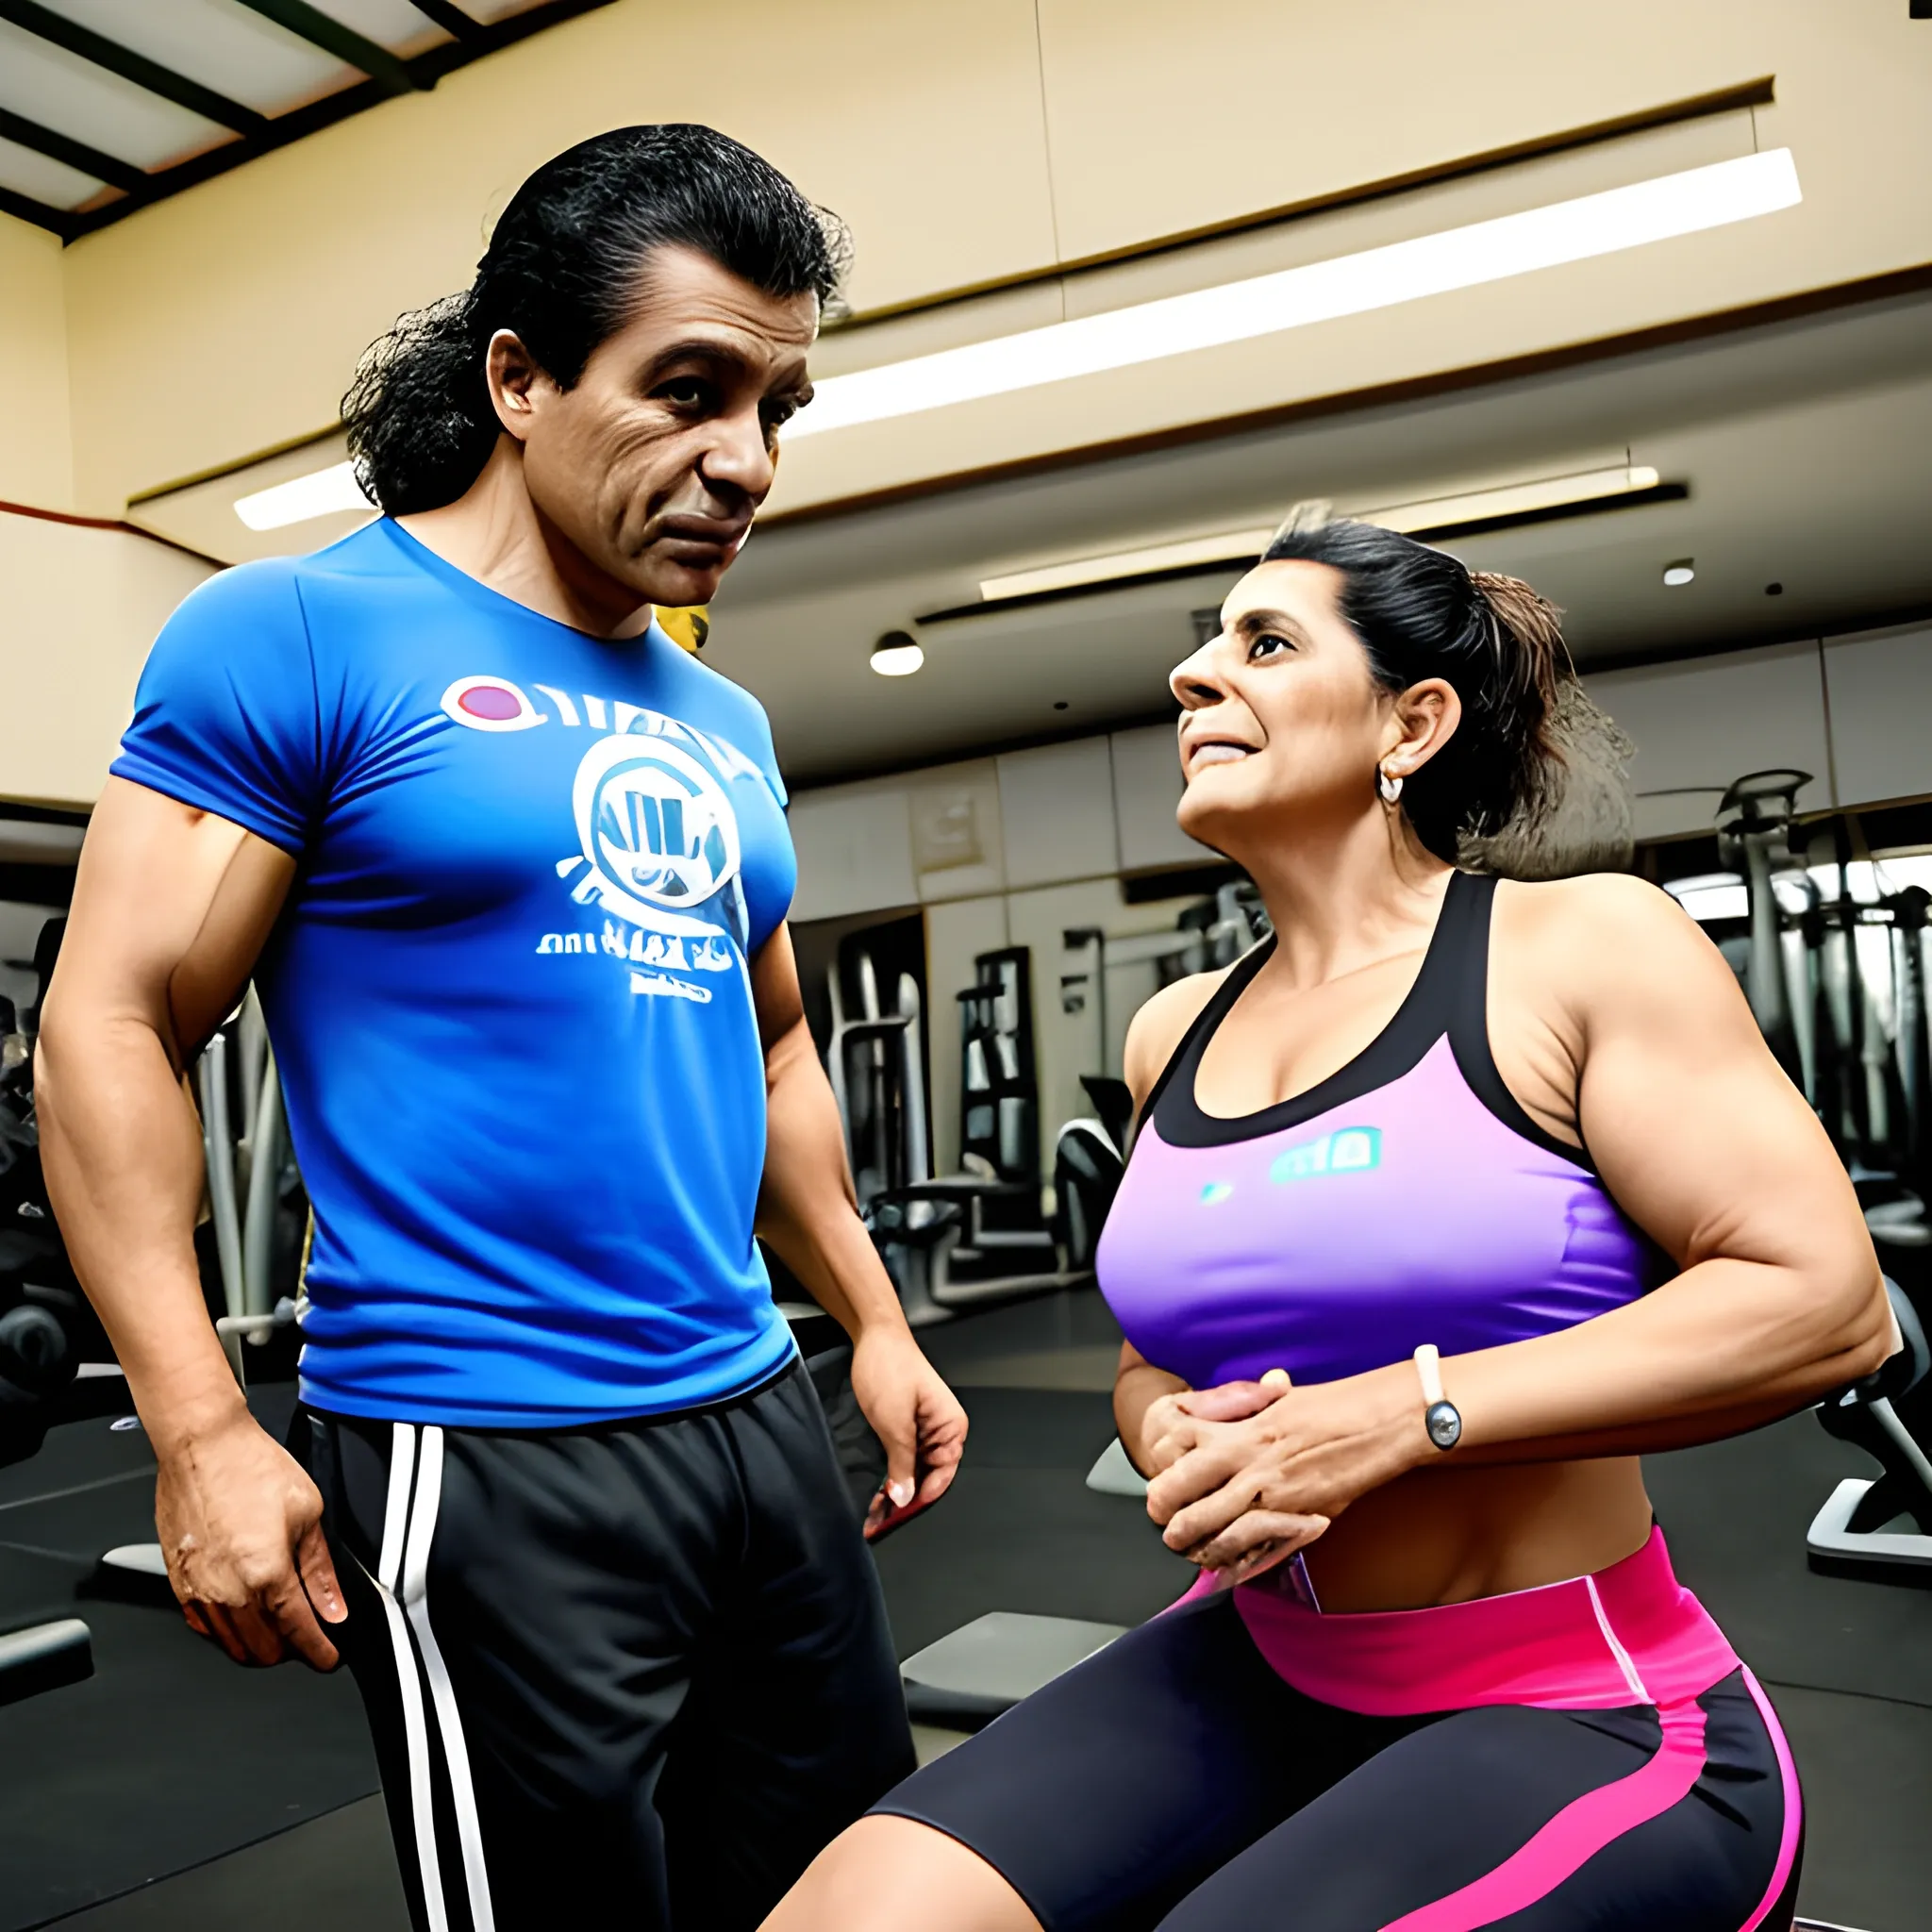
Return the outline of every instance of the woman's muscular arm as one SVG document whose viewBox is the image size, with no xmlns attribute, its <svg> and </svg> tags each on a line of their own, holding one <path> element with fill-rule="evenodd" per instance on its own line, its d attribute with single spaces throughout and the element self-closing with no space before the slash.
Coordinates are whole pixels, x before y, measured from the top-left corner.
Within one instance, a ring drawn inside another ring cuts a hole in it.
<svg viewBox="0 0 1932 1932">
<path fill-rule="evenodd" d="M 110 779 L 90 824 L 58 972 L 47 996 L 36 1060 L 36 1101 L 47 1186 L 75 1269 L 109 1334 L 158 1459 L 157 1524 L 171 1580 L 190 1624 L 239 1660 L 270 1663 L 292 1654 L 326 1670 L 338 1657 L 322 1624 L 344 1614 L 320 1526 L 321 1500 L 311 1482 L 251 1418 L 206 1312 L 192 1238 L 205 1177 L 200 1130 L 181 1083 L 184 1072 L 239 995 L 291 885 L 294 859 L 234 824 L 119 779 Z"/>
</svg>

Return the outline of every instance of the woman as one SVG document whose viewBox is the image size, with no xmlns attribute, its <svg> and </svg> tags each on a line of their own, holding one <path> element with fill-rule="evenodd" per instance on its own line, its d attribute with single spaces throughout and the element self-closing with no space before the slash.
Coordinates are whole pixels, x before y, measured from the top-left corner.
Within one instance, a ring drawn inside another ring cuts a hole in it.
<svg viewBox="0 0 1932 1932">
<path fill-rule="evenodd" d="M 1278 934 L 1226 973 L 1181 982 L 1142 1008 L 1126 1049 L 1142 1126 L 1100 1251 L 1101 1283 L 1126 1333 L 1114 1409 L 1167 1542 L 1203 1570 L 1189 1596 L 902 1785 L 824 1853 L 770 1922 L 770 1932 L 1084 1932 L 1108 1928 L 1568 1932 L 1728 1932 L 1790 1924 L 1802 1840 L 1799 1790 L 1774 1714 L 1711 1620 L 1673 1577 L 1636 1457 L 1750 1429 L 1875 1369 L 1892 1343 L 1882 1283 L 1850 1186 L 1815 1120 L 1774 1065 L 1722 958 L 1663 893 L 1623 875 L 1524 885 L 1457 870 L 1457 856 L 1548 810 L 1562 772 L 1555 721 L 1584 713 L 1550 607 L 1528 589 L 1372 525 L 1291 522 L 1224 606 L 1222 631 L 1175 672 L 1186 828 L 1249 870 Z"/>
</svg>

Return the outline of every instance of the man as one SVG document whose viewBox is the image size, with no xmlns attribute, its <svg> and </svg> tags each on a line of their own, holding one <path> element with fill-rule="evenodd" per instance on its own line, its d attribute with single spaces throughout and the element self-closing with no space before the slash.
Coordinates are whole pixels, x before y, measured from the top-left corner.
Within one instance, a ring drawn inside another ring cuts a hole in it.
<svg viewBox="0 0 1932 1932">
<path fill-rule="evenodd" d="M 591 1925 L 753 1926 L 820 1846 L 911 1766 L 910 1743 L 881 1600 L 816 1405 L 756 1253 L 753 1223 L 854 1338 L 854 1390 L 888 1451 L 891 1503 L 935 1499 L 957 1467 L 965 1418 L 915 1345 L 852 1204 L 837 1112 L 806 1027 L 784 916 L 795 876 L 769 732 L 759 707 L 652 626 L 652 608 L 707 604 L 771 486 L 778 425 L 810 397 L 805 361 L 840 264 L 828 223 L 764 161 L 706 128 L 633 127 L 583 143 L 536 173 L 505 211 L 469 292 L 405 320 L 365 360 L 345 408 L 353 453 L 386 517 L 318 556 L 242 566 L 202 586 L 166 626 L 90 832 L 38 1067 L 47 1176 L 76 1267 L 111 1334 L 158 1457 L 157 1525 L 187 1621 L 241 1661 L 350 1662 L 368 1707 L 414 1924 L 437 1928 Z M 252 972 L 260 990 L 316 1220 L 293 1458 L 251 1420 L 207 1321 L 192 1252 L 201 1143 L 179 1080 Z"/>
</svg>

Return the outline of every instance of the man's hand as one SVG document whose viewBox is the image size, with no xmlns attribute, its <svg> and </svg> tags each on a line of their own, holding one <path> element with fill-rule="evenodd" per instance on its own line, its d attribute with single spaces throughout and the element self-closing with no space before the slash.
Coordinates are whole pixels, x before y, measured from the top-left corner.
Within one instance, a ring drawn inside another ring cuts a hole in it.
<svg viewBox="0 0 1932 1932">
<path fill-rule="evenodd" d="M 160 1457 L 156 1503 L 157 1526 L 171 1582 L 190 1627 L 217 1643 L 237 1662 L 271 1665 L 293 1655 L 321 1672 L 334 1669 L 340 1657 L 323 1624 L 341 1624 L 347 1612 L 320 1525 L 322 1497 L 301 1467 L 243 1411 L 199 1437 L 172 1447 Z"/>
<path fill-rule="evenodd" d="M 1174 1455 L 1149 1484 L 1148 1509 L 1169 1546 L 1208 1570 L 1249 1575 L 1315 1539 L 1355 1498 L 1401 1474 L 1420 1458 L 1413 1377 L 1407 1363 L 1339 1382 L 1298 1390 L 1277 1370 L 1255 1385 L 1237 1384 L 1171 1398 L 1177 1413 L 1162 1445 Z M 1235 1393 L 1250 1387 L 1266 1402 L 1244 1416 L 1223 1418 L 1249 1398 Z"/>
<path fill-rule="evenodd" d="M 957 1474 L 968 1430 L 968 1419 L 957 1397 L 927 1361 L 908 1330 L 902 1325 L 863 1332 L 854 1346 L 852 1384 L 861 1410 L 888 1451 L 886 1493 L 896 1507 L 934 1502 L 945 1492 Z"/>
</svg>

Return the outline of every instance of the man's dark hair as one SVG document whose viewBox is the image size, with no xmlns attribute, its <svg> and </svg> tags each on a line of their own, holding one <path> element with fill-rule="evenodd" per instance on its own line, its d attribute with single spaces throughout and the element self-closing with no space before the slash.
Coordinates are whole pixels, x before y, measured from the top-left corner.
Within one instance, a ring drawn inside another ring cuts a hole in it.
<svg viewBox="0 0 1932 1932">
<path fill-rule="evenodd" d="M 479 475 L 501 432 L 485 383 L 488 343 L 497 329 L 513 330 L 547 375 L 565 390 L 576 383 L 592 351 L 626 321 L 643 258 L 659 247 L 687 246 L 775 297 L 815 293 L 823 308 L 833 300 L 850 258 L 843 224 L 808 201 L 784 175 L 742 145 L 701 125 L 673 124 L 622 128 L 585 141 L 544 164 L 525 181 L 496 225 L 471 288 L 403 317 L 363 355 L 341 408 L 358 479 L 385 512 L 395 515 L 439 508 L 459 497 Z"/>
</svg>

